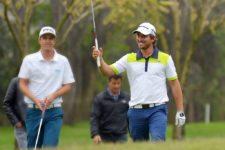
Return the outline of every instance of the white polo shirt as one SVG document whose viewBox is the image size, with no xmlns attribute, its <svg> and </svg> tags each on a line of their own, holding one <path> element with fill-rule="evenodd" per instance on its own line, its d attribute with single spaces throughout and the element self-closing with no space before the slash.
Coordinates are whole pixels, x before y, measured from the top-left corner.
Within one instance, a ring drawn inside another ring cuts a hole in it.
<svg viewBox="0 0 225 150">
<path fill-rule="evenodd" d="M 170 80 L 174 80 L 177 79 L 177 75 L 175 67 L 172 59 L 171 56 L 158 50 L 159 49 L 155 48 L 153 54 L 148 58 L 143 58 L 142 54 L 140 50 L 135 53 L 130 53 L 124 56 L 116 62 L 113 64 L 111 66 L 113 70 L 116 74 L 119 74 L 125 71 L 127 72 L 128 79 L 130 86 L 131 99 L 129 103 L 130 107 L 139 104 L 144 104 L 161 103 L 169 101 L 169 99 L 167 93 L 166 79 Z"/>
<path fill-rule="evenodd" d="M 34 96 L 41 100 L 43 100 L 49 95 L 61 88 L 63 84 L 69 84 L 75 82 L 75 80 L 68 59 L 64 56 L 60 54 L 55 51 L 53 59 L 49 62 L 44 59 L 40 51 L 37 52 L 29 55 L 28 55 L 24 58 L 21 66 L 20 71 L 18 76 L 19 78 L 28 79 L 29 81 L 28 87 Z M 54 103 L 62 103 L 62 97 L 59 97 L 52 102 Z M 25 102 L 28 103 L 32 103 L 34 102 L 27 97 L 25 97 Z"/>
</svg>

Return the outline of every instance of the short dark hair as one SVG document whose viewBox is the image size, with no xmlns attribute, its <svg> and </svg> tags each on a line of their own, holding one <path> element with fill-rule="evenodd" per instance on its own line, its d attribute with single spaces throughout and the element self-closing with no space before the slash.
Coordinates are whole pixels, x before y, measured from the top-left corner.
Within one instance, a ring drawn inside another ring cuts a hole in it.
<svg viewBox="0 0 225 150">
<path fill-rule="evenodd" d="M 121 79 L 122 81 L 122 75 L 120 74 L 116 75 L 116 74 L 113 75 L 108 77 L 108 81 L 110 81 L 112 79 Z"/>
</svg>

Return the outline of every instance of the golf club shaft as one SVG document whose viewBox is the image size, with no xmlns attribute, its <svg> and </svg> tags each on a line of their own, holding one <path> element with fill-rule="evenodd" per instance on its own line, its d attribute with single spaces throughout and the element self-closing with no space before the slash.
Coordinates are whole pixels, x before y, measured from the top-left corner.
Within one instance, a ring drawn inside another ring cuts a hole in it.
<svg viewBox="0 0 225 150">
<path fill-rule="evenodd" d="M 97 50 L 98 48 L 98 42 L 97 37 L 96 26 L 95 21 L 94 8 L 92 0 L 91 0 L 91 4 L 92 16 L 93 23 L 94 33 L 93 33 L 95 41 L 95 46 Z M 98 55 L 97 60 L 97 66 L 100 67 L 101 66 L 100 62 L 100 58 Z"/>
</svg>

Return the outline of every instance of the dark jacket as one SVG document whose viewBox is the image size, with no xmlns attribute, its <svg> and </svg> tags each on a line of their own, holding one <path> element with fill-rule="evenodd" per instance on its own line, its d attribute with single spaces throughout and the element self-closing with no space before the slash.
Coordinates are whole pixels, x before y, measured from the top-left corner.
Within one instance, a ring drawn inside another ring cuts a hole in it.
<svg viewBox="0 0 225 150">
<path fill-rule="evenodd" d="M 24 97 L 19 88 L 19 78 L 16 77 L 12 79 L 8 87 L 3 103 L 3 107 L 6 114 L 9 120 L 14 127 L 17 122 L 22 122 L 24 124 L 25 117 L 26 111 L 26 105 L 24 101 Z"/>
<path fill-rule="evenodd" d="M 100 134 L 98 135 L 105 134 L 112 134 L 117 135 L 126 134 L 127 132 L 127 125 L 128 127 L 127 118 L 127 112 L 129 107 L 128 103 L 130 99 L 129 95 L 121 91 L 117 101 L 114 100 L 107 90 L 105 90 L 105 91 L 98 94 L 95 98 L 93 104 L 90 118 L 91 128 L 91 135 L 92 139 L 95 135 Z"/>
</svg>

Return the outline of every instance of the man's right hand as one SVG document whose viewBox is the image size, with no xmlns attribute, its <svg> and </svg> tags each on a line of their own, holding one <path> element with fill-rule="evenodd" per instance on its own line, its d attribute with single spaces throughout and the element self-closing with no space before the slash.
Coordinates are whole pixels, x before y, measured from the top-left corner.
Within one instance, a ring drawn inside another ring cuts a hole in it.
<svg viewBox="0 0 225 150">
<path fill-rule="evenodd" d="M 96 61 L 97 57 L 100 57 L 100 59 L 103 55 L 103 51 L 101 47 L 99 50 L 95 48 L 97 47 L 93 46 L 92 49 L 92 56 Z"/>
<path fill-rule="evenodd" d="M 93 138 L 93 142 L 96 144 L 100 144 L 101 143 L 101 139 L 100 135 L 95 135 Z"/>
</svg>

